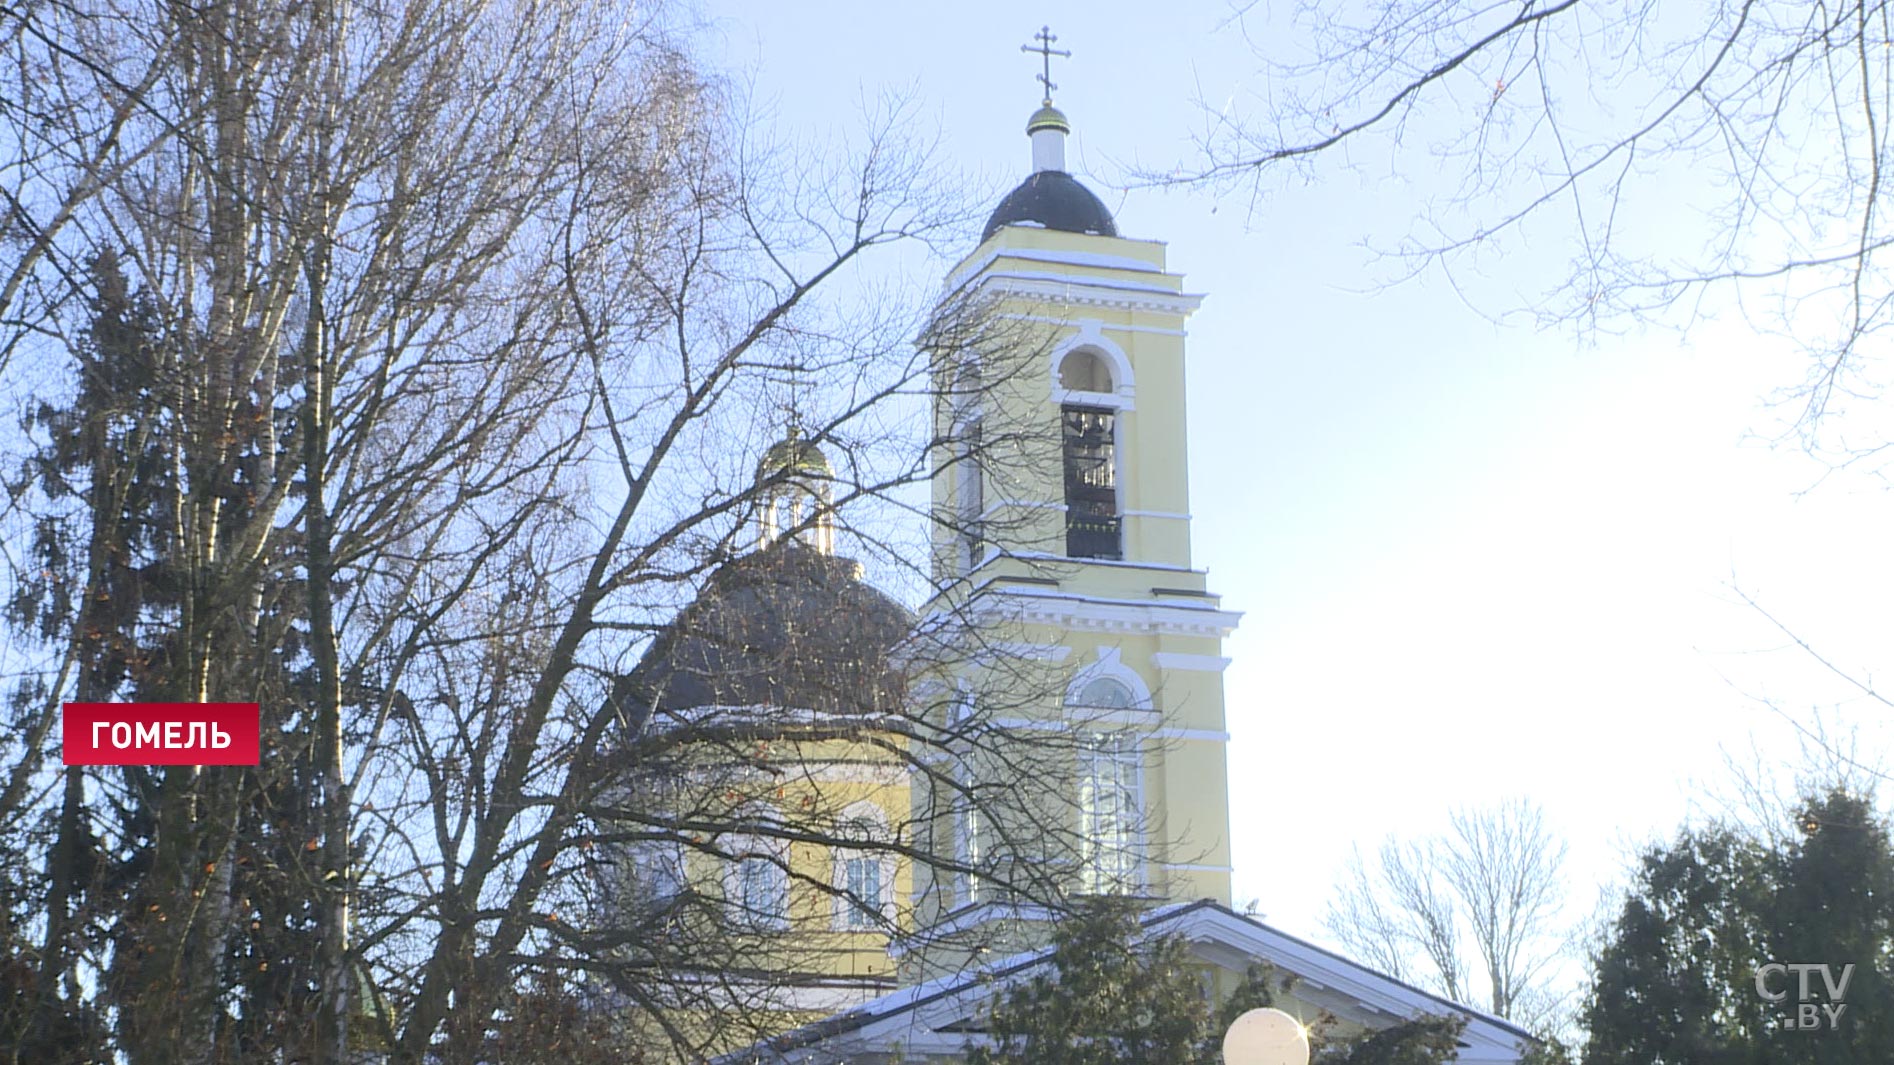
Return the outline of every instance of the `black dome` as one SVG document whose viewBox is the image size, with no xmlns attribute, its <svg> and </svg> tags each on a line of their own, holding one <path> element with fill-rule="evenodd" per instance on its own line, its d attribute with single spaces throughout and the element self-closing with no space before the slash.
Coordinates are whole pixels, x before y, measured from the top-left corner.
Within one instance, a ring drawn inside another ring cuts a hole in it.
<svg viewBox="0 0 1894 1065">
<path fill-rule="evenodd" d="M 711 706 L 792 708 L 846 714 L 879 714 L 897 711 L 903 698 L 901 679 L 889 664 L 889 653 L 911 628 L 912 618 L 902 605 L 861 580 L 859 563 L 823 554 L 792 540 L 783 540 L 729 562 L 711 576 L 699 597 L 663 630 L 625 681 L 637 703 L 666 712 Z"/>
<path fill-rule="evenodd" d="M 1034 224 L 1051 229 L 1116 237 L 1118 233 L 1112 215 L 1099 198 L 1069 174 L 1059 170 L 1043 170 L 1033 174 L 1006 196 L 989 216 L 981 241 L 991 238 L 1003 226 L 1017 224 Z"/>
</svg>

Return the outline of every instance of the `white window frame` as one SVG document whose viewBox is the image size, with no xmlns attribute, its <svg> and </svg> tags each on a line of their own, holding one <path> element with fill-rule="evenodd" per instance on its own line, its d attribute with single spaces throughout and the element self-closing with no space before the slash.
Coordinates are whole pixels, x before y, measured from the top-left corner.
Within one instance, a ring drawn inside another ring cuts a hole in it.
<svg viewBox="0 0 1894 1065">
<path fill-rule="evenodd" d="M 885 858 L 854 852 L 845 852 L 837 858 L 837 886 L 841 893 L 837 898 L 835 921 L 838 931 L 873 931 L 881 928 L 891 915 L 891 872 L 894 864 Z M 869 910 L 855 903 L 861 896 L 854 881 L 857 869 L 865 873 L 871 870 L 875 879 L 875 905 Z"/>
<path fill-rule="evenodd" d="M 789 929 L 792 904 L 792 879 L 789 869 L 789 849 L 786 840 L 745 833 L 734 833 L 721 841 L 726 853 L 731 856 L 724 864 L 722 879 L 726 915 L 736 927 L 758 932 L 780 932 Z M 751 906 L 744 874 L 745 868 L 767 868 L 774 883 L 776 906 L 767 909 Z M 780 816 L 768 806 L 744 810 L 744 820 L 767 825 L 782 824 Z"/>
<path fill-rule="evenodd" d="M 683 843 L 673 840 L 647 840 L 632 845 L 631 856 L 634 862 L 633 880 L 634 888 L 641 904 L 659 904 L 669 902 L 688 891 L 688 877 Z M 662 876 L 646 876 L 653 871 L 662 871 Z"/>
<path fill-rule="evenodd" d="M 831 919 L 832 927 L 838 931 L 859 932 L 876 930 L 879 922 L 892 922 L 893 914 L 896 864 L 891 854 L 838 845 L 831 849 L 831 883 L 834 888 Z M 874 803 L 863 800 L 844 808 L 837 820 L 836 837 L 845 839 L 852 831 L 864 831 L 867 842 L 886 846 L 893 841 L 885 813 Z M 870 861 L 877 867 L 878 906 L 872 914 L 863 911 L 849 881 L 850 863 Z"/>
<path fill-rule="evenodd" d="M 1154 708 L 1151 690 L 1140 675 L 1122 660 L 1120 647 L 1102 646 L 1097 649 L 1097 660 L 1074 673 L 1065 691 L 1064 703 L 1068 719 L 1100 723 L 1125 723 L 1146 718 Z M 1080 699 L 1085 689 L 1099 679 L 1111 679 L 1126 688 L 1132 695 L 1131 714 L 1090 707 Z"/>
<path fill-rule="evenodd" d="M 1087 734 L 1079 753 L 1080 887 L 1085 894 L 1133 894 L 1144 887 L 1143 794 L 1143 735 L 1123 730 Z M 1108 791 L 1115 797 L 1110 811 L 1100 803 L 1100 795 Z"/>
<path fill-rule="evenodd" d="M 746 930 L 760 932 L 781 932 L 789 928 L 790 877 L 779 858 L 771 854 L 754 851 L 742 854 L 729 863 L 725 876 L 725 901 L 733 924 Z M 745 869 L 763 869 L 773 884 L 776 906 L 766 908 L 752 905 L 745 874 Z"/>
<path fill-rule="evenodd" d="M 993 545 L 984 532 L 988 511 L 986 501 L 986 479 L 977 448 L 983 437 L 983 419 L 978 408 L 971 408 L 956 421 L 953 432 L 956 466 L 953 501 L 954 519 L 958 526 L 953 537 L 955 560 L 959 573 L 966 574 L 983 564 Z M 978 546 L 972 542 L 971 532 L 976 529 L 980 532 Z"/>
<path fill-rule="evenodd" d="M 956 792 L 953 809 L 954 857 L 960 869 L 955 875 L 955 897 L 962 903 L 971 905 L 980 901 L 982 882 L 980 877 L 964 870 L 980 868 L 983 857 L 981 844 L 988 833 L 983 832 L 985 817 L 971 794 L 974 784 L 973 771 L 963 762 L 955 772 L 959 788 Z"/>
<path fill-rule="evenodd" d="M 1135 378 L 1129 358 L 1122 347 L 1103 334 L 1101 320 L 1088 319 L 1079 323 L 1079 329 L 1054 346 L 1049 355 L 1048 369 L 1051 401 L 1058 405 L 1070 404 L 1113 408 L 1122 413 L 1135 410 Z M 1113 388 L 1109 393 L 1066 389 L 1061 382 L 1060 369 L 1066 355 L 1081 349 L 1095 354 L 1103 360 L 1112 379 Z"/>
</svg>

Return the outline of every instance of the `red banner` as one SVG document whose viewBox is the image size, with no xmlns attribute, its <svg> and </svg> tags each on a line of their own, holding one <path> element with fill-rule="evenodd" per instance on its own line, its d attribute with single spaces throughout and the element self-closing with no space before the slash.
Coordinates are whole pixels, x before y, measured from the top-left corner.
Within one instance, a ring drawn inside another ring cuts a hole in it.
<svg viewBox="0 0 1894 1065">
<path fill-rule="evenodd" d="M 62 716 L 63 764 L 70 765 L 257 765 L 260 758 L 260 712 L 258 703 L 64 703 Z"/>
</svg>

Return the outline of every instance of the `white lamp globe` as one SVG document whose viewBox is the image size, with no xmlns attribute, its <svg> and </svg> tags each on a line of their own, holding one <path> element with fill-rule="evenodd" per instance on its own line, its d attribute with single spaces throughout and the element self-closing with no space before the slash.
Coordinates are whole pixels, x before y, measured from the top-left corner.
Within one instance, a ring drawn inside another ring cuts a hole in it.
<svg viewBox="0 0 1894 1065">
<path fill-rule="evenodd" d="M 1289 1014 L 1275 1008 L 1260 1008 L 1245 1012 L 1236 1019 L 1225 1034 L 1222 1045 L 1224 1065 L 1308 1065 L 1310 1053 L 1306 1032 L 1301 1024 Z"/>
</svg>

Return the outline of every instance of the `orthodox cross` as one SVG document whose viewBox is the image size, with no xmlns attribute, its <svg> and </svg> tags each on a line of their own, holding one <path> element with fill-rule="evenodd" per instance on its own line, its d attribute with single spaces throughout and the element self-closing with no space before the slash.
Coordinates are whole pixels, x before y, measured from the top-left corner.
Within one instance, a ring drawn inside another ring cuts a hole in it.
<svg viewBox="0 0 1894 1065">
<path fill-rule="evenodd" d="M 764 375 L 767 383 L 787 394 L 774 405 L 778 413 L 787 424 L 788 435 L 792 438 L 799 437 L 803 426 L 803 396 L 807 367 L 799 362 L 786 362 L 766 366 L 767 370 L 779 371 Z"/>
<path fill-rule="evenodd" d="M 1041 81 L 1045 89 L 1044 106 L 1051 106 L 1052 101 L 1051 96 L 1057 85 L 1050 80 L 1050 59 L 1054 56 L 1070 58 L 1072 54 L 1069 50 L 1054 49 L 1050 46 L 1059 38 L 1049 32 L 1049 26 L 1042 26 L 1041 30 L 1034 38 L 1038 45 L 1028 44 L 1021 46 L 1021 52 L 1038 53 L 1042 56 L 1043 70 L 1042 74 L 1037 76 L 1037 80 Z"/>
</svg>

